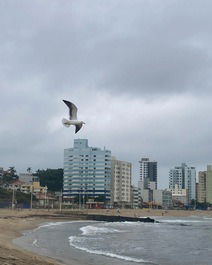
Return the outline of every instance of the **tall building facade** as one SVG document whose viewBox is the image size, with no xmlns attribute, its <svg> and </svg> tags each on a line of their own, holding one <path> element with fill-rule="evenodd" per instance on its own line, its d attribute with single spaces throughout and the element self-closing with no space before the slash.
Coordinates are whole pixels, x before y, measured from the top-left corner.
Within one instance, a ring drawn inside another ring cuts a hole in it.
<svg viewBox="0 0 212 265">
<path fill-rule="evenodd" d="M 64 200 L 69 201 L 76 200 L 81 197 L 103 199 L 108 202 L 110 201 L 111 197 L 111 151 L 106 149 L 102 150 L 100 148 L 92 147 L 88 147 L 88 139 L 75 139 L 73 148 L 69 148 L 64 150 L 64 169 L 63 192 L 63 196 Z"/>
<path fill-rule="evenodd" d="M 141 158 L 140 162 L 139 160 L 140 166 L 140 180 L 144 189 L 148 189 L 150 185 L 151 181 L 153 183 L 155 183 L 155 187 L 157 190 L 157 162 L 155 161 L 150 161 L 149 158 Z M 153 185 L 152 183 L 151 185 Z"/>
<path fill-rule="evenodd" d="M 132 164 L 129 162 L 117 160 L 114 156 L 112 159 L 112 200 L 113 204 L 121 206 L 131 206 L 131 191 L 132 171 Z"/>
<path fill-rule="evenodd" d="M 207 167 L 206 178 L 206 202 L 212 204 L 212 165 L 208 165 Z"/>
<path fill-rule="evenodd" d="M 198 179 L 197 194 L 197 201 L 200 203 L 205 203 L 206 201 L 206 171 L 200 171 L 198 174 Z"/>
<path fill-rule="evenodd" d="M 169 188 L 174 190 L 176 183 L 180 189 L 187 189 L 188 193 L 188 201 L 190 204 L 191 200 L 196 200 L 196 171 L 195 167 L 189 167 L 184 163 L 182 163 L 181 166 L 177 167 L 174 168 L 169 171 Z"/>
</svg>

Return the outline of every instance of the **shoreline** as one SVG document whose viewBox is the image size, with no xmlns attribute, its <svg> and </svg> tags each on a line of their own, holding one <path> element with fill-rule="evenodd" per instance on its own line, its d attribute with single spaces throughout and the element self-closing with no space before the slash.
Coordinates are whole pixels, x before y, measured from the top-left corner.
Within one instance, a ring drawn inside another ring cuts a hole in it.
<svg viewBox="0 0 212 265">
<path fill-rule="evenodd" d="M 26 265 L 30 264 L 43 265 L 60 265 L 65 264 L 52 258 L 40 255 L 22 248 L 13 243 L 14 239 L 22 236 L 24 231 L 35 229 L 37 227 L 42 223 L 49 222 L 83 220 L 88 220 L 87 215 L 88 214 L 112 215 L 117 216 L 118 214 L 116 209 L 110 209 L 78 210 L 63 210 L 61 213 L 54 210 L 19 210 L 0 209 L 0 264 L 5 265 Z M 212 217 L 212 211 L 202 211 L 196 210 L 192 211 L 176 210 L 168 210 L 146 209 L 120 209 L 119 214 L 123 216 L 139 217 L 156 216 L 178 217 L 201 216 Z M 76 261 L 71 261 L 71 264 L 76 264 Z"/>
<path fill-rule="evenodd" d="M 63 265 L 65 264 L 53 258 L 45 256 L 42 256 L 36 253 L 27 250 L 13 243 L 13 240 L 17 238 L 23 236 L 24 231 L 29 231 L 34 229 L 43 223 L 50 222 L 64 221 L 71 220 L 78 220 L 78 216 L 71 216 L 68 218 L 54 213 L 49 211 L 44 210 L 32 210 L 34 211 L 26 210 L 16 211 L 0 209 L 0 264 L 4 265 L 26 265 L 30 264 L 43 265 Z M 74 265 L 75 262 L 71 263 Z"/>
</svg>

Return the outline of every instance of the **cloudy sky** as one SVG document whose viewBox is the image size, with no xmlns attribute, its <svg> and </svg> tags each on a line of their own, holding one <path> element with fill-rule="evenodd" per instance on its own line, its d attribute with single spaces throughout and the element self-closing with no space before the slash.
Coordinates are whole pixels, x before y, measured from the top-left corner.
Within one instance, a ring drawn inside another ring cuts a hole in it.
<svg viewBox="0 0 212 265">
<path fill-rule="evenodd" d="M 212 162 L 212 36 L 211 32 L 212 18 L 212 2 L 208 0 L 99 0 L 38 0 L 32 1 L 24 0 L 0 0 L 0 108 L 1 112 L 0 135 L 0 166 L 6 167 L 15 166 L 18 172 L 25 171 L 28 166 L 34 169 L 51 167 L 56 168 L 63 166 L 63 149 L 73 146 L 73 138 L 88 138 L 90 146 L 107 147 L 118 159 L 132 161 L 134 182 L 138 180 L 139 159 L 144 156 L 158 161 L 159 173 L 159 187 L 168 186 L 168 169 L 185 161 L 189 165 L 196 166 L 198 170 L 204 170 L 207 164 Z M 79 108 L 78 118 L 85 121 L 87 125 L 75 136 L 74 128 L 68 129 L 63 127 L 60 120 L 68 114 L 62 99 L 66 99 L 75 103 Z"/>
</svg>

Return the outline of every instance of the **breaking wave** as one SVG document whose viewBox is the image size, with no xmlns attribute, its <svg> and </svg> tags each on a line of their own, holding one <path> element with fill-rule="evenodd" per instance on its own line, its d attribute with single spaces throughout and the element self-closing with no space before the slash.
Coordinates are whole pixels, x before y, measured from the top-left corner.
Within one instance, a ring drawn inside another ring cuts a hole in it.
<svg viewBox="0 0 212 265">
<path fill-rule="evenodd" d="M 176 220 L 170 219 L 160 219 L 159 222 L 162 223 L 177 223 L 175 224 L 182 223 L 200 223 L 205 221 L 202 220 L 188 220 L 180 219 Z"/>
<path fill-rule="evenodd" d="M 97 227 L 89 225 L 87 226 L 81 227 L 80 230 L 82 231 L 82 235 L 86 235 L 90 236 L 98 234 L 103 234 L 110 233 L 119 232 L 123 232 L 123 231 L 115 229 L 109 228 L 111 229 L 104 227 Z"/>
<path fill-rule="evenodd" d="M 76 248 L 77 249 L 82 250 L 88 253 L 99 255 L 101 255 L 105 256 L 119 259 L 123 260 L 128 261 L 139 263 L 143 262 L 144 263 L 149 263 L 149 262 L 142 259 L 139 259 L 127 256 L 124 256 L 101 250 L 94 250 L 84 247 L 78 245 L 75 241 L 78 241 L 76 242 L 80 243 L 80 239 L 79 237 L 71 236 L 69 238 L 69 242 L 71 246 Z"/>
<path fill-rule="evenodd" d="M 33 230 L 34 231 L 36 231 L 42 228 L 46 228 L 50 227 L 49 228 L 57 226 L 66 225 L 64 224 L 79 223 L 84 223 L 85 221 L 68 221 L 64 222 L 51 222 L 41 225 Z M 94 221 L 86 221 L 87 222 L 96 222 Z"/>
</svg>

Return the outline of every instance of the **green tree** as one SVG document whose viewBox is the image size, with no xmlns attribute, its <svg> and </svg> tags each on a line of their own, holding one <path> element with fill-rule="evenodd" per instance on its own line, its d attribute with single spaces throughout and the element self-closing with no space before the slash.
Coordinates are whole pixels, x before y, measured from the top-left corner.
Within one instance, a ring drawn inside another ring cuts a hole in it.
<svg viewBox="0 0 212 265">
<path fill-rule="evenodd" d="M 30 174 L 32 170 L 31 167 L 28 167 L 27 170 L 28 173 Z"/>
<path fill-rule="evenodd" d="M 43 170 L 45 169 L 39 170 L 41 169 L 37 170 L 36 175 L 39 177 L 41 185 L 43 186 L 47 186 L 49 191 L 61 191 L 63 187 L 63 169 L 61 168 L 57 169 L 49 169 Z"/>
<path fill-rule="evenodd" d="M 106 202 L 106 196 L 104 195 L 100 195 L 94 199 L 96 200 L 94 201 L 99 202 Z"/>
<path fill-rule="evenodd" d="M 202 210 L 207 210 L 208 208 L 208 207 L 212 206 L 208 203 L 206 202 L 202 203 L 198 202 L 197 201 L 196 208 Z"/>
<path fill-rule="evenodd" d="M 31 195 L 30 194 L 26 194 L 19 191 L 16 191 L 15 194 L 15 199 L 17 202 L 18 203 L 27 203 L 25 202 L 29 203 L 31 198 Z M 1 188 L 0 189 L 0 202 L 9 201 L 13 200 L 12 199 L 12 195 L 13 191 L 9 191 L 5 189 Z M 33 195 L 33 200 L 35 200 L 35 198 Z"/>
<path fill-rule="evenodd" d="M 2 181 L 4 183 L 10 183 L 17 179 L 18 179 L 18 177 L 16 173 L 15 167 L 9 167 L 9 169 L 3 172 Z"/>
</svg>

